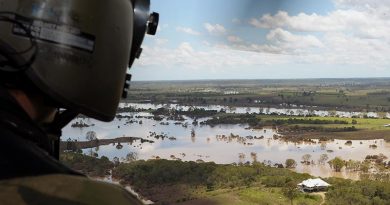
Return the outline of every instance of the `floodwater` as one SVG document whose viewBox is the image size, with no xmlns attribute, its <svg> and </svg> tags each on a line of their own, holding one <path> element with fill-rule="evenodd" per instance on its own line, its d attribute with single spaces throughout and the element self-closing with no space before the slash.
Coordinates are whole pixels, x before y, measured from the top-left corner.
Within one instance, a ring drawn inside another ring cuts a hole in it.
<svg viewBox="0 0 390 205">
<path fill-rule="evenodd" d="M 105 123 L 90 119 L 84 119 L 78 118 L 63 129 L 63 141 L 69 138 L 84 141 L 87 131 L 96 131 L 98 139 L 107 139 L 125 136 L 138 137 L 155 141 L 152 143 L 143 143 L 136 141 L 131 144 L 124 144 L 120 150 L 116 145 L 109 145 L 83 150 L 84 153 L 96 152 L 100 156 L 106 156 L 112 159 L 116 157 L 125 160 L 127 154 L 136 153 L 139 159 L 150 159 L 158 157 L 165 159 L 180 159 L 184 161 L 191 161 L 202 160 L 207 162 L 212 161 L 223 164 L 251 162 L 255 160 L 269 164 L 283 163 L 289 158 L 294 159 L 298 164 L 295 170 L 302 173 L 307 173 L 317 176 L 325 177 L 334 176 L 354 179 L 358 179 L 358 173 L 344 171 L 340 173 L 333 172 L 327 163 L 319 165 L 318 161 L 321 154 L 327 154 L 328 158 L 332 159 L 337 156 L 345 160 L 364 160 L 366 155 L 385 154 L 390 153 L 390 143 L 380 140 L 352 140 L 352 144 L 346 144 L 347 140 L 338 140 L 323 142 L 316 141 L 300 143 L 286 142 L 272 137 L 277 134 L 276 130 L 268 129 L 255 130 L 247 129 L 248 125 L 221 125 L 213 127 L 207 126 L 194 126 L 191 119 L 187 118 L 183 123 L 188 125 L 177 124 L 173 121 L 164 120 L 159 122 L 147 118 L 150 113 L 125 113 L 130 116 L 135 123 L 127 123 L 128 119 L 116 119 L 112 122 Z M 310 154 L 315 165 L 304 165 L 300 163 L 304 154 Z M 92 126 L 85 128 L 73 128 L 69 125 L 80 120 Z M 150 132 L 167 136 L 163 139 L 155 139 Z M 376 149 L 368 148 L 375 143 Z M 206 119 L 197 119 L 201 122 Z M 194 130 L 194 136 L 190 133 Z"/>
<path fill-rule="evenodd" d="M 301 106 L 294 105 L 289 108 L 282 108 L 260 107 L 232 107 L 220 105 L 198 106 L 184 106 L 176 104 L 153 104 L 147 103 L 149 104 L 129 103 L 121 103 L 119 107 L 128 107 L 130 106 L 134 108 L 151 109 L 155 109 L 163 107 L 168 108 L 174 108 L 178 110 L 187 110 L 192 107 L 195 108 L 202 108 L 206 110 L 216 110 L 218 111 L 222 109 L 229 113 L 243 114 L 248 113 L 252 113 L 269 114 L 273 113 L 280 114 L 285 114 L 293 116 L 304 115 L 328 116 L 334 115 L 335 116 L 350 118 L 351 117 L 360 117 L 366 115 L 367 117 L 371 117 L 375 118 L 379 115 L 375 112 L 358 112 L 336 111 L 331 111 L 319 110 L 314 107 L 310 108 L 312 109 L 298 108 Z M 390 113 L 385 113 L 385 117 L 390 118 Z"/>
</svg>

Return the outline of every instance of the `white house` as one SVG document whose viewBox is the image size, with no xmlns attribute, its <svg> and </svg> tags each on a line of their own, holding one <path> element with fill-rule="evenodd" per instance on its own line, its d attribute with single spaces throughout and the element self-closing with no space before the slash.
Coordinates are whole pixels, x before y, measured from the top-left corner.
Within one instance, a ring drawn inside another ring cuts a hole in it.
<svg viewBox="0 0 390 205">
<path fill-rule="evenodd" d="M 305 180 L 298 184 L 298 186 L 301 191 L 310 192 L 323 191 L 327 190 L 327 188 L 331 185 L 319 178 L 316 179 L 309 179 Z"/>
</svg>

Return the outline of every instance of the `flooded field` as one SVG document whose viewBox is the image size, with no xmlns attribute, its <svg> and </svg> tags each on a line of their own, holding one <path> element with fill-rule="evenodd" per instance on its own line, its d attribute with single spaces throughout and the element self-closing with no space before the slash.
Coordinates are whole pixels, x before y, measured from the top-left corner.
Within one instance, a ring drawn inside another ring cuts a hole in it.
<svg viewBox="0 0 390 205">
<path fill-rule="evenodd" d="M 197 108 L 202 108 L 206 110 L 216 110 L 218 111 L 222 109 L 226 111 L 226 113 L 234 113 L 241 114 L 248 113 L 271 114 L 271 113 L 289 115 L 293 116 L 304 115 L 329 116 L 336 116 L 349 118 L 352 117 L 360 117 L 366 115 L 367 117 L 371 117 L 375 118 L 378 117 L 378 113 L 374 112 L 358 112 L 336 111 L 331 111 L 319 110 L 315 107 L 311 107 L 310 109 L 304 108 L 301 106 L 295 105 L 291 105 L 290 108 L 283 108 L 261 107 L 232 107 L 220 105 L 198 106 L 184 106 L 176 104 L 150 104 L 128 103 L 121 103 L 120 106 L 123 107 L 129 107 L 145 109 L 157 109 L 162 107 L 169 108 L 173 108 L 177 110 L 187 110 L 192 107 Z M 390 118 L 390 113 L 385 113 L 385 117 Z"/>
<path fill-rule="evenodd" d="M 336 140 L 324 142 L 317 140 L 299 143 L 287 142 L 273 137 L 278 135 L 276 130 L 268 129 L 255 130 L 247 129 L 247 125 L 224 125 L 212 127 L 208 126 L 198 126 L 192 125 L 192 120 L 188 118 L 179 123 L 171 120 L 156 121 L 151 118 L 151 113 L 126 113 L 130 118 L 116 119 L 110 123 L 105 123 L 90 119 L 77 118 L 73 122 L 81 121 L 92 126 L 83 128 L 72 128 L 69 124 L 63 131 L 63 141 L 69 138 L 81 141 L 86 140 L 86 132 L 95 131 L 99 139 L 110 139 L 125 136 L 138 137 L 154 141 L 154 143 L 136 141 L 121 145 L 115 144 L 82 150 L 87 154 L 95 151 L 99 156 L 108 156 L 111 160 L 115 157 L 124 160 L 129 153 L 135 154 L 138 159 L 148 159 L 159 158 L 188 161 L 212 161 L 223 164 L 257 161 L 272 165 L 276 163 L 284 164 L 287 158 L 294 159 L 297 163 L 296 171 L 323 177 L 336 176 L 347 178 L 357 179 L 359 175 L 355 172 L 348 172 L 344 170 L 340 173 L 333 172 L 327 163 L 320 165 L 319 161 L 321 154 L 326 154 L 330 160 L 338 156 L 345 160 L 363 160 L 368 155 L 374 155 L 382 153 L 386 155 L 390 152 L 390 143 L 380 140 L 353 140 L 347 143 L 347 140 Z M 304 154 L 310 154 L 311 165 L 304 165 L 300 163 Z M 206 119 L 197 119 L 201 121 Z"/>
</svg>

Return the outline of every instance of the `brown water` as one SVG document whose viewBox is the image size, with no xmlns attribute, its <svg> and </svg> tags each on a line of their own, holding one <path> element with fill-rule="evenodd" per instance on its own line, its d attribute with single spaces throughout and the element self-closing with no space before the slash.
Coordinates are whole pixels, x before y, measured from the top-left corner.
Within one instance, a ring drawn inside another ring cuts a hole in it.
<svg viewBox="0 0 390 205">
<path fill-rule="evenodd" d="M 288 108 L 283 108 L 261 107 L 232 107 L 220 105 L 196 106 L 184 106 L 176 104 L 155 104 L 125 103 L 121 103 L 120 106 L 123 107 L 130 107 L 146 109 L 155 109 L 163 107 L 168 108 L 173 108 L 179 110 L 187 110 L 191 107 L 200 108 L 207 110 L 219 110 L 223 109 L 228 113 L 235 113 L 239 114 L 248 113 L 255 113 L 268 114 L 273 113 L 296 116 L 299 115 L 309 115 L 325 116 L 336 115 L 340 117 L 350 117 L 354 116 L 359 117 L 366 115 L 369 117 L 378 117 L 377 112 L 359 112 L 337 111 L 332 111 L 332 112 L 324 110 L 320 110 L 314 106 L 309 108 L 303 108 L 303 106 L 293 105 Z M 390 113 L 386 113 L 386 117 L 390 119 Z"/>
<path fill-rule="evenodd" d="M 170 123 L 167 125 L 163 125 L 151 119 L 140 118 L 135 120 L 142 120 L 143 123 L 126 124 L 124 119 L 121 120 L 117 119 L 110 123 L 105 123 L 90 119 L 83 120 L 88 124 L 95 124 L 95 126 L 84 128 L 72 128 L 68 125 L 63 131 L 63 141 L 68 138 L 80 140 L 85 140 L 86 133 L 89 131 L 96 131 L 98 138 L 103 139 L 114 138 L 124 136 L 131 136 L 154 140 L 156 143 L 142 143 L 138 141 L 131 144 L 123 144 L 123 149 L 117 149 L 115 145 L 102 146 L 95 149 L 88 149 L 84 150 L 85 153 L 96 152 L 101 156 L 106 156 L 111 158 L 117 157 L 124 160 L 127 154 L 132 152 L 137 153 L 139 159 L 149 159 L 157 157 L 168 159 L 180 159 L 184 161 L 194 161 L 198 160 L 209 161 L 224 164 L 244 162 L 255 160 L 269 164 L 284 163 L 286 159 L 290 158 L 295 160 L 299 163 L 295 170 L 298 172 L 311 174 L 315 176 L 327 177 L 334 176 L 346 178 L 357 179 L 359 174 L 352 172 L 348 172 L 344 170 L 340 173 L 333 172 L 327 163 L 324 165 L 319 165 L 318 160 L 321 154 L 327 154 L 330 160 L 338 156 L 345 160 L 363 160 L 368 155 L 372 155 L 383 153 L 389 157 L 390 149 L 390 144 L 382 140 L 353 140 L 351 145 L 346 145 L 346 140 L 337 140 L 326 142 L 319 142 L 317 139 L 312 142 L 296 143 L 276 140 L 272 137 L 277 134 L 275 130 L 269 129 L 256 130 L 248 129 L 246 125 L 224 125 L 212 127 L 208 126 L 192 126 L 192 119 L 185 119 L 189 126 L 175 125 L 173 121 L 162 121 Z M 302 158 L 304 154 L 310 154 L 315 165 L 305 165 L 301 164 Z M 158 134 L 164 133 L 168 137 L 175 137 L 170 139 L 166 138 L 163 140 L 149 137 L 151 131 L 155 132 Z M 133 115 L 148 116 L 148 113 L 133 113 Z M 368 147 L 373 144 L 377 145 L 376 150 Z M 195 137 L 191 137 L 191 131 L 193 128 L 195 132 Z M 239 137 L 235 136 L 231 137 L 231 134 L 241 136 Z M 76 119 L 77 122 L 82 119 Z"/>
</svg>

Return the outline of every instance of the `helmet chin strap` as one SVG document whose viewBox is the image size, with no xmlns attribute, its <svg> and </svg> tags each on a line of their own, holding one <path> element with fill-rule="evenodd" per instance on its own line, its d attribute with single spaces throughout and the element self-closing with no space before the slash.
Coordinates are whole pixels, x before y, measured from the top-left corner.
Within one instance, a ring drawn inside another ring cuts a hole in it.
<svg viewBox="0 0 390 205">
<path fill-rule="evenodd" d="M 57 159 L 59 159 L 60 149 L 60 138 L 62 134 L 62 128 L 64 127 L 78 115 L 80 113 L 69 110 L 66 110 L 62 111 L 58 110 L 53 122 L 45 125 L 43 128 L 46 132 L 49 138 L 51 144 L 51 148 L 52 148 L 49 154 L 53 157 Z"/>
</svg>

